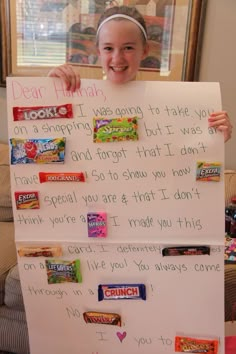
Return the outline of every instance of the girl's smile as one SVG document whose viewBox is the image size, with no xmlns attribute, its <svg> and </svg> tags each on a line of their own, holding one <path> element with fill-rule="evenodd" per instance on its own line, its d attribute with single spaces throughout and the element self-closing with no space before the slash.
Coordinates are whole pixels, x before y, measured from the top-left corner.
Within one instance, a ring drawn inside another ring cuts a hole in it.
<svg viewBox="0 0 236 354">
<path fill-rule="evenodd" d="M 135 79 L 141 60 L 144 59 L 148 52 L 148 45 L 144 41 L 141 31 L 136 25 L 130 21 L 122 19 L 123 20 L 112 20 L 104 24 L 99 32 L 98 45 L 98 52 L 100 56 L 102 66 L 107 76 L 107 79 L 113 82 L 113 83 L 122 84 Z"/>
</svg>

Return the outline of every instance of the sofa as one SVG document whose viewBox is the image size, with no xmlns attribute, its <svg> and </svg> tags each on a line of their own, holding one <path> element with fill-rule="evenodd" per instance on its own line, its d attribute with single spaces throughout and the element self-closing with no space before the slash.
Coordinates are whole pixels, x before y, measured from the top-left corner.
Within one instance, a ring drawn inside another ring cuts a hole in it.
<svg viewBox="0 0 236 354">
<path fill-rule="evenodd" d="M 23 354 L 29 353 L 29 347 L 28 332 L 26 320 L 17 264 L 17 259 L 14 238 L 14 228 L 12 206 L 11 202 L 10 185 L 9 154 L 8 145 L 0 143 L 0 351 Z"/>
<path fill-rule="evenodd" d="M 10 189 L 9 153 L 8 146 L 0 143 L 0 352 L 3 351 L 19 354 L 25 354 L 29 353 L 29 346 L 28 333 L 23 301 L 17 264 L 16 251 L 14 241 L 14 228 Z M 236 320 L 236 264 L 232 265 L 228 264 L 225 267 L 225 321 Z M 225 200 L 226 206 L 230 201 L 231 197 L 236 195 L 236 171 L 225 171 Z"/>
</svg>

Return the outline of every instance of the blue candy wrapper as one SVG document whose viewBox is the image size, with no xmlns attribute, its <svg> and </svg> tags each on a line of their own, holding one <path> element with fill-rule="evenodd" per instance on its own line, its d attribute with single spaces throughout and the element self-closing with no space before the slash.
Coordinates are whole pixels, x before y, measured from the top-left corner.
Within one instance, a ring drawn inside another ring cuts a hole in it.
<svg viewBox="0 0 236 354">
<path fill-rule="evenodd" d="M 98 299 L 99 301 L 106 300 L 113 300 L 124 299 L 122 300 L 131 299 L 139 299 L 146 300 L 146 288 L 144 284 L 106 284 L 102 285 L 98 285 Z"/>
<path fill-rule="evenodd" d="M 15 165 L 16 164 L 25 164 L 32 163 L 43 164 L 60 163 L 64 163 L 65 151 L 65 143 L 66 139 L 64 138 L 40 139 L 24 139 L 14 138 L 10 139 L 11 153 L 11 164 Z"/>
</svg>

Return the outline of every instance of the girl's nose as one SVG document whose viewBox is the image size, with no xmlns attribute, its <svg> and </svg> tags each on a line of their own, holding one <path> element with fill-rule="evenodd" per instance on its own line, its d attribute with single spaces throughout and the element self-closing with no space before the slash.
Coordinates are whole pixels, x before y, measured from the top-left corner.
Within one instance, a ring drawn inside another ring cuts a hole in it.
<svg viewBox="0 0 236 354">
<path fill-rule="evenodd" d="M 119 63 L 121 60 L 122 62 L 123 56 L 122 51 L 118 49 L 117 49 L 115 50 L 114 50 L 112 54 L 112 58 L 114 62 Z"/>
</svg>

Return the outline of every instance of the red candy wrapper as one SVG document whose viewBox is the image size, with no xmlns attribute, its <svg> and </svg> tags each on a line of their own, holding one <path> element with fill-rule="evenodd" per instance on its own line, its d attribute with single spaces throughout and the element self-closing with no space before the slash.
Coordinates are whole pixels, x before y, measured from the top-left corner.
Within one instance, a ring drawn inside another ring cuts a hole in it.
<svg viewBox="0 0 236 354">
<path fill-rule="evenodd" d="M 29 246 L 25 246 L 18 249 L 18 253 L 20 257 L 57 257 L 62 256 L 62 248 L 59 246 Z"/>
<path fill-rule="evenodd" d="M 13 107 L 13 115 L 14 121 L 31 120 L 44 119 L 65 118 L 73 118 L 73 113 L 72 104 L 63 104 L 65 105 L 53 106 L 46 106 L 24 107 Z"/>
<path fill-rule="evenodd" d="M 198 353 L 217 354 L 218 352 L 218 340 L 210 340 L 193 338 L 176 336 L 178 337 L 175 337 L 175 351 L 177 352 L 192 353 Z"/>
<path fill-rule="evenodd" d="M 45 172 L 39 172 L 39 177 L 40 183 L 49 182 L 85 182 L 85 178 L 84 173 L 80 172 L 81 173 L 63 173 Z"/>
<path fill-rule="evenodd" d="M 26 209 L 39 209 L 39 199 L 38 192 L 36 191 L 32 191 L 28 192 L 15 192 L 15 196 L 16 208 L 21 210 Z"/>
</svg>

